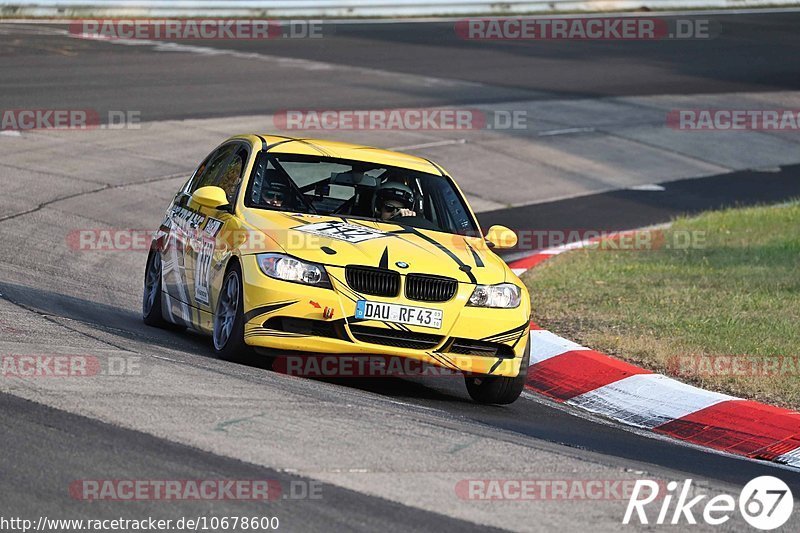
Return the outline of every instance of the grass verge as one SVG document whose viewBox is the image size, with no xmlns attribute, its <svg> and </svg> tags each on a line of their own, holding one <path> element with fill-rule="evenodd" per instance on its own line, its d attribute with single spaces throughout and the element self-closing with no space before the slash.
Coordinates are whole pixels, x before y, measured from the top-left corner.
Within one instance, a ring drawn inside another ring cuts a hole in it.
<svg viewBox="0 0 800 533">
<path fill-rule="evenodd" d="M 796 409 L 800 408 L 800 202 L 778 206 L 728 209 L 675 220 L 668 229 L 649 234 L 652 245 L 636 249 L 583 249 L 562 254 L 527 272 L 522 279 L 531 291 L 534 320 L 544 328 L 595 349 L 705 388 Z"/>
</svg>

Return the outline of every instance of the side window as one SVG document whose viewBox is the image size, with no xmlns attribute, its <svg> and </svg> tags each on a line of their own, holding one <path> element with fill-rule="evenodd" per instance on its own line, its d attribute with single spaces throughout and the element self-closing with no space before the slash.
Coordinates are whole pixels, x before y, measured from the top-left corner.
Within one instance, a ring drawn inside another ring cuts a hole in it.
<svg viewBox="0 0 800 533">
<path fill-rule="evenodd" d="M 286 178 L 274 165 L 267 155 L 262 152 L 257 155 L 250 187 L 250 194 L 246 201 L 247 205 L 262 208 L 268 208 L 296 209 L 304 204 Z"/>
<path fill-rule="evenodd" d="M 210 155 L 197 171 L 189 192 L 192 193 L 197 189 L 202 187 L 216 184 L 216 179 L 226 162 L 231 155 L 239 146 L 235 144 L 230 144 L 222 147 L 217 150 Z"/>
<path fill-rule="evenodd" d="M 214 184 L 223 189 L 226 193 L 229 202 L 233 203 L 240 184 L 241 184 L 244 167 L 247 161 L 248 153 L 245 147 L 241 145 L 235 145 L 236 150 L 224 164 L 219 171 L 217 180 Z"/>
</svg>

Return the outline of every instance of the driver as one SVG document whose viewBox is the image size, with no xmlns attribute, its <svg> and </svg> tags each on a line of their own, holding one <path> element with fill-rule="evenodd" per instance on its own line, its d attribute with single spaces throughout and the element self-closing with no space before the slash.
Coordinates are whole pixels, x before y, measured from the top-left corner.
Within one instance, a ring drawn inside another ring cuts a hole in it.
<svg viewBox="0 0 800 533">
<path fill-rule="evenodd" d="M 387 182 L 378 187 L 375 194 L 376 202 L 376 217 L 386 221 L 399 217 L 412 217 L 417 215 L 411 208 L 413 206 L 414 196 L 412 190 L 407 186 L 398 182 Z"/>
<path fill-rule="evenodd" d="M 263 187 L 262 191 L 261 200 L 262 205 L 265 205 L 275 207 L 283 207 L 283 203 L 285 196 L 285 187 L 278 183 L 273 182 L 268 185 Z"/>
</svg>

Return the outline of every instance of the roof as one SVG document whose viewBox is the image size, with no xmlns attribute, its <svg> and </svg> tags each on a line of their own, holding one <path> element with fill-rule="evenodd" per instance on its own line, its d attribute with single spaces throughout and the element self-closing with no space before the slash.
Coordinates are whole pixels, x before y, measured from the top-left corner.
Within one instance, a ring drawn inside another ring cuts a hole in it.
<svg viewBox="0 0 800 533">
<path fill-rule="evenodd" d="M 441 169 L 429 160 L 408 154 L 368 146 L 329 140 L 291 137 L 266 134 L 260 134 L 270 146 L 276 145 L 268 151 L 272 153 L 314 155 L 379 164 L 405 168 L 438 175 L 442 173 Z"/>
</svg>

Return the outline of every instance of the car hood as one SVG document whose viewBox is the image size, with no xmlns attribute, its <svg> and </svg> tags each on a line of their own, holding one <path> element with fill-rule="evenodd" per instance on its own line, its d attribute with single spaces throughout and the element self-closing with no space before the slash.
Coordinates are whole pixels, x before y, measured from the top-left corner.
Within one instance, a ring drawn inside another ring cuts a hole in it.
<svg viewBox="0 0 800 533">
<path fill-rule="evenodd" d="M 488 248 L 482 239 L 357 218 L 289 213 L 265 210 L 248 212 L 244 220 L 250 225 L 266 234 L 286 253 L 304 260 L 333 266 L 362 265 L 392 269 L 404 274 L 416 273 L 448 276 L 465 283 L 495 284 L 506 281 L 510 272 L 504 262 Z"/>
</svg>

